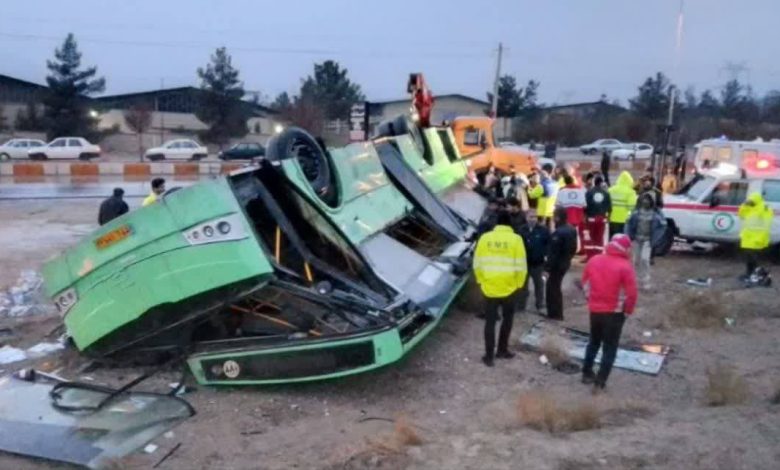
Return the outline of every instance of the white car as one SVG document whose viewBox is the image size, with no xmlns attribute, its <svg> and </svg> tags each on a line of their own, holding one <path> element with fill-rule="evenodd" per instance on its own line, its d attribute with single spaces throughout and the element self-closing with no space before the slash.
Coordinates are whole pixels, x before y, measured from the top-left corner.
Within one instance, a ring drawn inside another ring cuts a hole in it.
<svg viewBox="0 0 780 470">
<path fill-rule="evenodd" d="M 45 146 L 35 147 L 28 150 L 28 157 L 32 160 L 61 159 L 76 159 L 87 160 L 100 157 L 101 151 L 100 147 L 91 143 L 85 139 L 80 137 L 60 137 L 53 140 Z"/>
<path fill-rule="evenodd" d="M 36 139 L 12 139 L 0 146 L 0 160 L 15 159 L 24 159 L 28 158 L 28 150 L 32 148 L 41 147 L 47 145 L 44 141 Z"/>
<path fill-rule="evenodd" d="M 675 235 L 690 241 L 699 241 L 725 243 L 738 243 L 741 223 L 737 215 L 738 208 L 745 200 L 748 195 L 754 192 L 761 193 L 766 203 L 775 213 L 771 226 L 771 242 L 776 248 L 780 240 L 780 173 L 758 177 L 754 177 L 743 174 L 723 174 L 717 170 L 701 174 L 687 184 L 681 193 L 673 195 L 665 195 L 663 211 Z"/>
<path fill-rule="evenodd" d="M 651 158 L 654 149 L 651 145 L 644 143 L 635 143 L 633 144 L 628 144 L 623 148 L 615 149 L 610 152 L 610 156 L 615 160 L 624 160 L 647 159 Z"/>
<path fill-rule="evenodd" d="M 604 151 L 613 151 L 622 148 L 624 148 L 624 144 L 619 141 L 615 139 L 599 139 L 590 144 L 584 145 L 580 147 L 580 151 L 584 154 L 589 155 L 594 155 L 600 153 Z"/>
<path fill-rule="evenodd" d="M 192 139 L 177 139 L 166 142 L 163 146 L 148 149 L 145 153 L 145 158 L 150 161 L 169 160 L 200 160 L 208 157 L 208 149 Z"/>
</svg>

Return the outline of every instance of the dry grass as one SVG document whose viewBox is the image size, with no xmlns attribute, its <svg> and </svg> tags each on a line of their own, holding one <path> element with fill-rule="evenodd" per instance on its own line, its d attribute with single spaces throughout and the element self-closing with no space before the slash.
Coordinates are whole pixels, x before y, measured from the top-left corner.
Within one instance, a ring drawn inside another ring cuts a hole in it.
<svg viewBox="0 0 780 470">
<path fill-rule="evenodd" d="M 576 403 L 566 405 L 562 404 L 549 394 L 541 392 L 525 392 L 518 397 L 517 404 L 517 412 L 518 418 L 522 424 L 530 428 L 555 434 L 595 429 L 601 427 L 601 412 L 595 401 L 591 399 Z"/>
<path fill-rule="evenodd" d="M 563 338 L 555 335 L 546 335 L 542 340 L 539 346 L 539 352 L 545 355 L 553 368 L 558 369 L 569 362 L 569 357 L 567 351 L 567 345 Z"/>
<path fill-rule="evenodd" d="M 723 327 L 725 324 L 725 318 L 729 316 L 725 306 L 730 304 L 725 300 L 721 294 L 710 291 L 705 292 L 695 291 L 691 291 L 682 293 L 678 301 L 674 303 L 671 309 L 667 310 L 666 318 L 671 326 L 697 329 Z"/>
<path fill-rule="evenodd" d="M 394 427 L 395 439 L 401 446 L 417 446 L 422 445 L 423 441 L 419 435 L 413 424 L 412 425 L 405 416 L 402 415 L 396 418 Z"/>
<path fill-rule="evenodd" d="M 397 453 L 402 451 L 405 447 L 412 446 L 418 446 L 423 444 L 423 440 L 420 436 L 415 425 L 404 415 L 399 415 L 394 422 L 394 429 L 393 433 L 387 434 L 382 434 L 375 437 L 369 437 L 366 440 L 370 449 L 379 453 Z"/>
<path fill-rule="evenodd" d="M 329 470 L 342 469 L 385 468 L 391 469 L 398 468 L 403 468 L 407 466 L 409 456 L 403 451 L 406 447 L 423 445 L 424 441 L 417 431 L 417 427 L 404 415 L 400 415 L 393 421 L 394 427 L 393 432 L 380 434 L 366 437 L 364 444 L 359 442 L 337 449 L 327 462 L 325 468 Z"/>
<path fill-rule="evenodd" d="M 723 406 L 740 404 L 745 402 L 748 397 L 748 386 L 742 377 L 738 375 L 737 371 L 732 367 L 722 364 L 718 364 L 707 371 L 708 384 L 705 393 L 705 403 L 709 406 Z"/>
</svg>

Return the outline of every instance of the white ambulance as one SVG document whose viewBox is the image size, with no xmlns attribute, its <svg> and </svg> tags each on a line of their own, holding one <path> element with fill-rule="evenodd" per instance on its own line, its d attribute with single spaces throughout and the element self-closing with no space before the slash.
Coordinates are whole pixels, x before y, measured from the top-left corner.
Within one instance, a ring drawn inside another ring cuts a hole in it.
<svg viewBox="0 0 780 470">
<path fill-rule="evenodd" d="M 702 171 L 676 195 L 665 195 L 663 211 L 675 235 L 689 241 L 703 241 L 723 243 L 739 243 L 740 221 L 737 214 L 739 206 L 743 203 L 748 195 L 754 192 L 761 193 L 765 201 L 774 211 L 775 215 L 771 228 L 771 242 L 776 252 L 780 252 L 780 193 L 780 170 L 770 168 L 764 164 L 759 165 L 763 168 L 750 171 L 738 168 L 729 163 L 720 163 L 716 169 Z"/>
<path fill-rule="evenodd" d="M 710 139 L 702 141 L 695 146 L 696 150 L 694 158 L 694 165 L 696 170 L 701 171 L 714 170 L 731 171 L 735 169 L 744 169 L 751 173 L 755 172 L 772 173 L 780 170 L 780 139 L 775 139 L 768 141 L 758 139 L 751 141 L 738 141 L 721 138 L 719 139 Z"/>
</svg>

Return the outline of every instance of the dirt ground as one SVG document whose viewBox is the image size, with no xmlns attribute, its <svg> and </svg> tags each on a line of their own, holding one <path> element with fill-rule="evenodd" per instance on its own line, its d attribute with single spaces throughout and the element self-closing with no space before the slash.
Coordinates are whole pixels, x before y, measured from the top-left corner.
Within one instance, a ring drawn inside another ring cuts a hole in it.
<svg viewBox="0 0 780 470">
<path fill-rule="evenodd" d="M 780 301 L 777 288 L 740 289 L 736 279 L 742 268 L 737 256 L 725 250 L 708 253 L 677 253 L 655 260 L 652 289 L 641 293 L 637 311 L 626 323 L 623 340 L 669 344 L 672 352 L 658 377 L 614 369 L 606 392 L 594 398 L 590 388 L 580 383 L 579 375 L 563 373 L 541 364 L 537 352 L 521 351 L 514 360 L 499 361 L 493 369 L 482 365 L 482 322 L 474 316 L 476 306 L 467 294 L 451 311 L 437 330 L 401 363 L 375 372 L 335 381 L 293 386 L 253 388 L 199 388 L 186 396 L 199 413 L 173 430 L 174 437 L 154 439 L 160 448 L 151 455 L 140 453 L 117 463 L 116 468 L 151 468 L 167 450 L 181 442 L 181 446 L 159 469 L 417 468 L 530 469 L 775 469 L 780 458 L 780 406 L 770 401 L 780 388 Z M 43 261 L 92 228 L 97 201 L 71 202 L 0 202 L 0 288 L 13 282 L 22 269 L 37 269 Z M 528 392 L 538 392 L 560 406 L 590 406 L 595 416 L 583 430 L 550 432 L 535 429 L 518 419 L 517 398 Z M 730 365 L 745 384 L 747 395 L 741 404 L 707 407 L 708 371 Z M 586 330 L 587 316 L 582 296 L 571 283 L 582 268 L 578 263 L 567 277 L 565 325 Z M 697 300 L 689 297 L 694 290 L 708 296 L 717 291 L 722 293 L 702 314 L 717 318 L 710 326 L 689 328 L 678 326 L 697 306 Z M 18 332 L 11 344 L 30 344 L 56 325 L 57 318 L 37 318 L 13 325 Z M 37 365 L 77 380 L 81 359 L 69 352 L 37 361 Z M 1 469 L 42 469 L 71 467 L 0 454 Z M 117 385 L 141 373 L 138 368 L 90 371 L 94 381 Z M 518 351 L 520 334 L 541 318 L 532 313 L 518 314 L 513 335 L 514 348 Z M 163 390 L 178 374 L 171 370 L 144 384 L 145 389 Z M 683 284 L 689 277 L 712 277 L 712 288 L 696 288 Z M 392 421 L 401 416 L 407 424 L 395 430 Z"/>
</svg>

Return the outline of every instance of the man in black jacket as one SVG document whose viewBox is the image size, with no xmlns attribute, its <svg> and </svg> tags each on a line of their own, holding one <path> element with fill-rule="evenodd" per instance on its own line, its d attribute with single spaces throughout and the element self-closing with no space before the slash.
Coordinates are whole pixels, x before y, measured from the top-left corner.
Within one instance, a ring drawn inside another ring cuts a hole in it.
<svg viewBox="0 0 780 470">
<path fill-rule="evenodd" d="M 121 188 L 115 188 L 113 191 L 113 195 L 102 202 L 99 209 L 98 222 L 101 226 L 118 217 L 128 212 L 129 210 L 128 205 L 123 200 L 124 190 Z"/>
<path fill-rule="evenodd" d="M 530 210 L 526 215 L 526 223 L 518 232 L 522 237 L 524 241 L 526 249 L 526 256 L 528 268 L 528 276 L 533 283 L 536 311 L 541 314 L 545 306 L 544 285 L 543 273 L 545 260 L 550 240 L 550 233 L 547 227 L 538 223 L 538 218 L 535 210 Z M 521 311 L 525 310 L 528 298 L 531 295 L 526 295 L 523 299 L 520 309 Z"/>
<path fill-rule="evenodd" d="M 571 264 L 571 260 L 577 251 L 577 233 L 574 227 L 567 223 L 567 215 L 564 208 L 560 207 L 555 210 L 553 217 L 556 228 L 551 237 L 545 269 L 548 275 L 546 290 L 548 319 L 563 321 L 563 310 L 562 281 Z"/>
<path fill-rule="evenodd" d="M 607 184 L 607 186 L 611 186 L 609 178 L 609 174 L 611 163 L 611 156 L 608 150 L 604 150 L 602 156 L 600 166 L 601 172 Z"/>
</svg>

